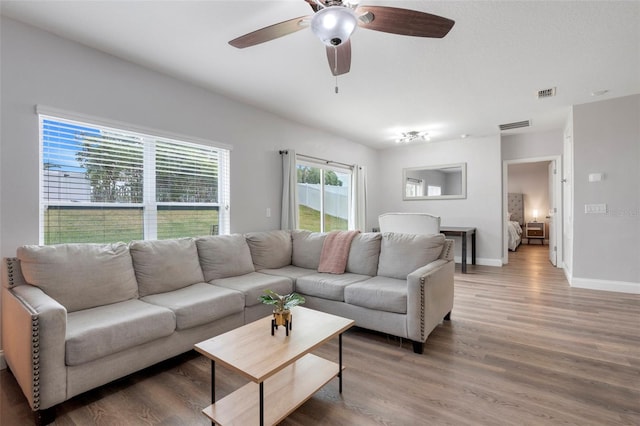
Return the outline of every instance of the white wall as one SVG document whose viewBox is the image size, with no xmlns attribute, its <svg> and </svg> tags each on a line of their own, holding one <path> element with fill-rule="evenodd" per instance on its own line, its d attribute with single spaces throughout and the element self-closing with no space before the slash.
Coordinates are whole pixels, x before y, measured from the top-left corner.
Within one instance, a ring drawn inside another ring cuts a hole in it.
<svg viewBox="0 0 640 426">
<path fill-rule="evenodd" d="M 604 101 L 574 106 L 573 113 L 573 142 L 574 212 L 572 285 L 578 286 L 640 293 L 640 94 Z M 585 204 L 607 203 L 607 214 L 585 214 Z M 587 176 L 591 173 L 604 173 L 604 180 L 590 183 Z"/>
<path fill-rule="evenodd" d="M 506 134 L 502 136 L 501 145 L 501 150 L 502 160 L 517 160 L 541 157 L 546 157 L 563 154 L 563 136 L 562 129 L 543 132 L 526 133 L 511 135 Z"/>
<path fill-rule="evenodd" d="M 280 228 L 281 160 L 278 149 L 291 148 L 301 153 L 351 164 L 357 163 L 366 167 L 370 172 L 369 188 L 374 188 L 377 151 L 333 135 L 298 124 L 183 82 L 9 19 L 1 17 L 1 118 L 0 149 L 2 153 L 0 168 L 0 251 L 2 256 L 14 256 L 17 245 L 38 244 L 38 187 L 39 165 L 38 119 L 34 108 L 38 104 L 54 108 L 181 135 L 232 145 L 231 161 L 231 232 L 241 232 Z M 375 207 L 377 192 L 368 193 L 368 202 Z M 369 217 L 367 228 L 375 226 L 377 214 Z M 271 208 L 271 218 L 266 217 L 266 208 Z"/>
<path fill-rule="evenodd" d="M 500 148 L 500 140 L 498 136 L 431 143 L 423 143 L 401 147 L 395 147 L 380 151 L 379 178 L 379 205 L 378 214 L 389 212 L 425 212 L 440 216 L 442 225 L 449 226 L 471 226 L 477 228 L 477 256 L 479 264 L 501 266 L 502 250 L 502 194 Z M 403 193 L 402 168 L 458 163 L 467 162 L 467 198 L 458 200 L 421 200 L 403 201 Z M 456 238 L 456 255 L 460 255 L 461 240 Z"/>
</svg>

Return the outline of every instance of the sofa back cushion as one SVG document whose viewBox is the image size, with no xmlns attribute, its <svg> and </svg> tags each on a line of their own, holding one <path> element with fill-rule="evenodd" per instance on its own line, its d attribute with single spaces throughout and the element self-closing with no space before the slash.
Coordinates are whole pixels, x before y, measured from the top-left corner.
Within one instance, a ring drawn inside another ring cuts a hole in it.
<svg viewBox="0 0 640 426">
<path fill-rule="evenodd" d="M 381 243 L 382 237 L 380 233 L 360 233 L 352 240 L 346 268 L 346 272 L 364 275 L 375 276 L 377 272 L 378 267 Z"/>
<path fill-rule="evenodd" d="M 378 269 L 377 274 L 381 276 L 400 279 L 406 279 L 408 274 L 414 271 L 420 267 L 431 263 L 439 257 L 444 245 L 445 236 L 441 234 L 425 235 L 394 233 L 382 233 L 381 249 Z"/>
<path fill-rule="evenodd" d="M 290 231 L 282 230 L 273 230 L 275 231 L 255 232 L 245 234 L 246 240 L 249 246 L 253 263 L 256 270 L 265 269 L 277 269 L 291 264 L 292 254 L 292 244 Z"/>
<path fill-rule="evenodd" d="M 195 283 L 204 282 L 204 277 L 200 265 L 195 240 L 191 238 L 181 238 L 179 239 L 134 241 L 130 242 L 130 251 L 138 284 L 140 297 L 152 294 L 162 293 L 179 289 Z"/>
<path fill-rule="evenodd" d="M 319 265 L 323 244 L 327 234 L 325 233 L 313 232 L 305 230 L 296 230 L 291 232 L 292 240 L 292 264 L 299 267 L 317 270 Z"/>
<path fill-rule="evenodd" d="M 253 264 L 249 247 L 244 236 L 240 234 L 234 234 L 232 235 L 220 235 L 203 237 L 196 239 L 196 243 L 201 266 L 203 271 L 205 281 L 235 276 L 244 275 L 255 271 Z"/>
<path fill-rule="evenodd" d="M 68 312 L 72 312 L 127 300 L 138 297 L 138 289 L 129 249 L 125 243 L 116 243 L 112 244 L 65 244 L 46 246 L 27 245 L 17 248 L 17 256 L 20 261 L 22 272 L 27 283 L 38 287 L 66 308 Z"/>
</svg>

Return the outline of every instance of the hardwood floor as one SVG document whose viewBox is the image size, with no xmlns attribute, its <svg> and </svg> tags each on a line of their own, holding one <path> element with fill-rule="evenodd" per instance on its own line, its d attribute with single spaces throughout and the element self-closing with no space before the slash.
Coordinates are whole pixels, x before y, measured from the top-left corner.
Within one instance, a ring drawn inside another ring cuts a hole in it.
<svg viewBox="0 0 640 426">
<path fill-rule="evenodd" d="M 510 264 L 502 268 L 469 265 L 468 274 L 461 274 L 458 267 L 455 278 L 455 303 L 450 322 L 436 328 L 427 341 L 423 355 L 413 354 L 410 342 L 360 329 L 352 329 L 344 335 L 344 391 L 339 395 L 336 380 L 332 381 L 284 421 L 283 425 L 548 425 L 564 424 L 585 425 L 640 425 L 640 296 L 569 288 L 562 271 L 549 265 L 546 246 L 523 246 L 510 256 Z M 57 425 L 209 425 L 201 410 L 210 403 L 210 363 L 203 357 L 191 352 L 77 397 L 57 407 Z M 4 426 L 33 424 L 31 413 L 10 372 L 3 370 L 0 374 L 0 423 Z M 217 397 L 224 396 L 245 382 L 239 376 L 217 367 Z M 337 356 L 337 339 L 320 348 L 316 353 L 331 359 Z"/>
</svg>

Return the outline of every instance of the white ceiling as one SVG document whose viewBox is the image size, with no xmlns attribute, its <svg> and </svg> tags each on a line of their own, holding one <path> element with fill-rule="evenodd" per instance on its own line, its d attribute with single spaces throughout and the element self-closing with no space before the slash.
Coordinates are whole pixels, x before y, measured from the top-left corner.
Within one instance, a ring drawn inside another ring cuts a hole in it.
<svg viewBox="0 0 640 426">
<path fill-rule="evenodd" d="M 362 4 L 391 6 L 423 11 L 452 19 L 457 23 L 444 39 L 413 38 L 360 29 L 352 36 L 352 71 L 338 78 L 339 94 L 333 92 L 336 82 L 327 65 L 324 47 L 308 29 L 240 51 L 226 42 L 250 31 L 288 19 L 313 13 L 305 1 L 1 1 L 1 14 L 73 40 L 308 125 L 328 131 L 375 148 L 392 147 L 399 132 L 413 130 L 430 132 L 433 142 L 459 138 L 462 133 L 477 137 L 499 134 L 498 124 L 531 119 L 533 125 L 524 131 L 541 131 L 562 128 L 571 105 L 640 93 L 640 2 L 518 1 L 426 1 L 362 0 Z M 537 100 L 538 90 L 557 86 L 557 97 Z M 604 96 L 592 96 L 592 91 L 609 90 Z"/>
</svg>

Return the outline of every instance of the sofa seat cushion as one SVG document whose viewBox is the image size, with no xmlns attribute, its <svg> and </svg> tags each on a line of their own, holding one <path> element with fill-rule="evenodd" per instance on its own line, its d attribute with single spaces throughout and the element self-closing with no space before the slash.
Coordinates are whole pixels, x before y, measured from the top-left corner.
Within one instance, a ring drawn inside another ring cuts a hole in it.
<svg viewBox="0 0 640 426">
<path fill-rule="evenodd" d="M 416 234 L 407 234 L 387 232 L 383 233 L 377 275 L 404 280 L 409 274 L 417 269 L 430 263 L 439 258 L 444 246 L 445 236 L 441 234 L 422 235 Z"/>
<path fill-rule="evenodd" d="M 344 296 L 346 303 L 371 309 L 395 313 L 406 314 L 407 310 L 407 281 L 403 280 L 379 276 L 363 281 L 359 282 L 346 287 Z"/>
<path fill-rule="evenodd" d="M 231 235 L 221 235 L 201 237 L 196 239 L 196 243 L 201 266 L 204 274 L 204 280 L 208 282 L 214 279 L 224 278 L 247 274 L 255 271 L 249 247 L 244 236 L 240 234 L 235 234 Z"/>
<path fill-rule="evenodd" d="M 197 283 L 184 288 L 164 293 L 146 296 L 141 299 L 145 302 L 164 307 L 174 312 L 176 317 L 176 329 L 181 330 L 208 323 L 235 313 L 242 312 L 244 308 L 244 296 L 241 292 L 205 283 Z"/>
<path fill-rule="evenodd" d="M 301 293 L 305 295 L 314 296 L 326 299 L 340 301 L 344 301 L 344 291 L 345 287 L 364 280 L 371 278 L 370 276 L 348 273 L 341 274 L 317 273 L 300 277 L 296 281 L 296 292 Z"/>
<path fill-rule="evenodd" d="M 224 278 L 210 281 L 211 284 L 242 292 L 244 295 L 244 306 L 253 306 L 261 303 L 258 298 L 263 295 L 265 290 L 269 289 L 281 295 L 288 294 L 293 291 L 293 281 L 286 277 L 265 274 L 258 272 L 254 272 L 240 276 Z"/>
<path fill-rule="evenodd" d="M 29 245 L 17 248 L 17 256 L 20 261 L 22 272 L 27 283 L 38 287 L 66 308 L 68 313 L 123 301 L 138 297 L 138 288 L 129 249 L 125 243 L 115 243 L 113 244 L 65 244 L 46 246 Z"/>
<path fill-rule="evenodd" d="M 133 241 L 129 245 L 138 284 L 140 297 L 152 294 L 162 293 L 179 289 L 195 283 L 204 282 L 204 277 L 200 265 L 195 241 L 191 238 L 182 238 L 178 239 Z"/>
<path fill-rule="evenodd" d="M 170 335 L 174 332 L 176 325 L 176 318 L 174 313 L 169 309 L 144 302 L 136 299 L 117 303 L 69 313 L 67 319 L 65 350 L 66 364 L 71 366 L 81 364 Z"/>
<path fill-rule="evenodd" d="M 293 280 L 294 284 L 296 283 L 297 279 L 303 276 L 309 275 L 317 273 L 317 269 L 309 269 L 292 265 L 289 265 L 284 267 L 276 269 L 263 269 L 259 271 L 262 273 L 271 275 L 282 276 L 287 277 Z"/>
</svg>

